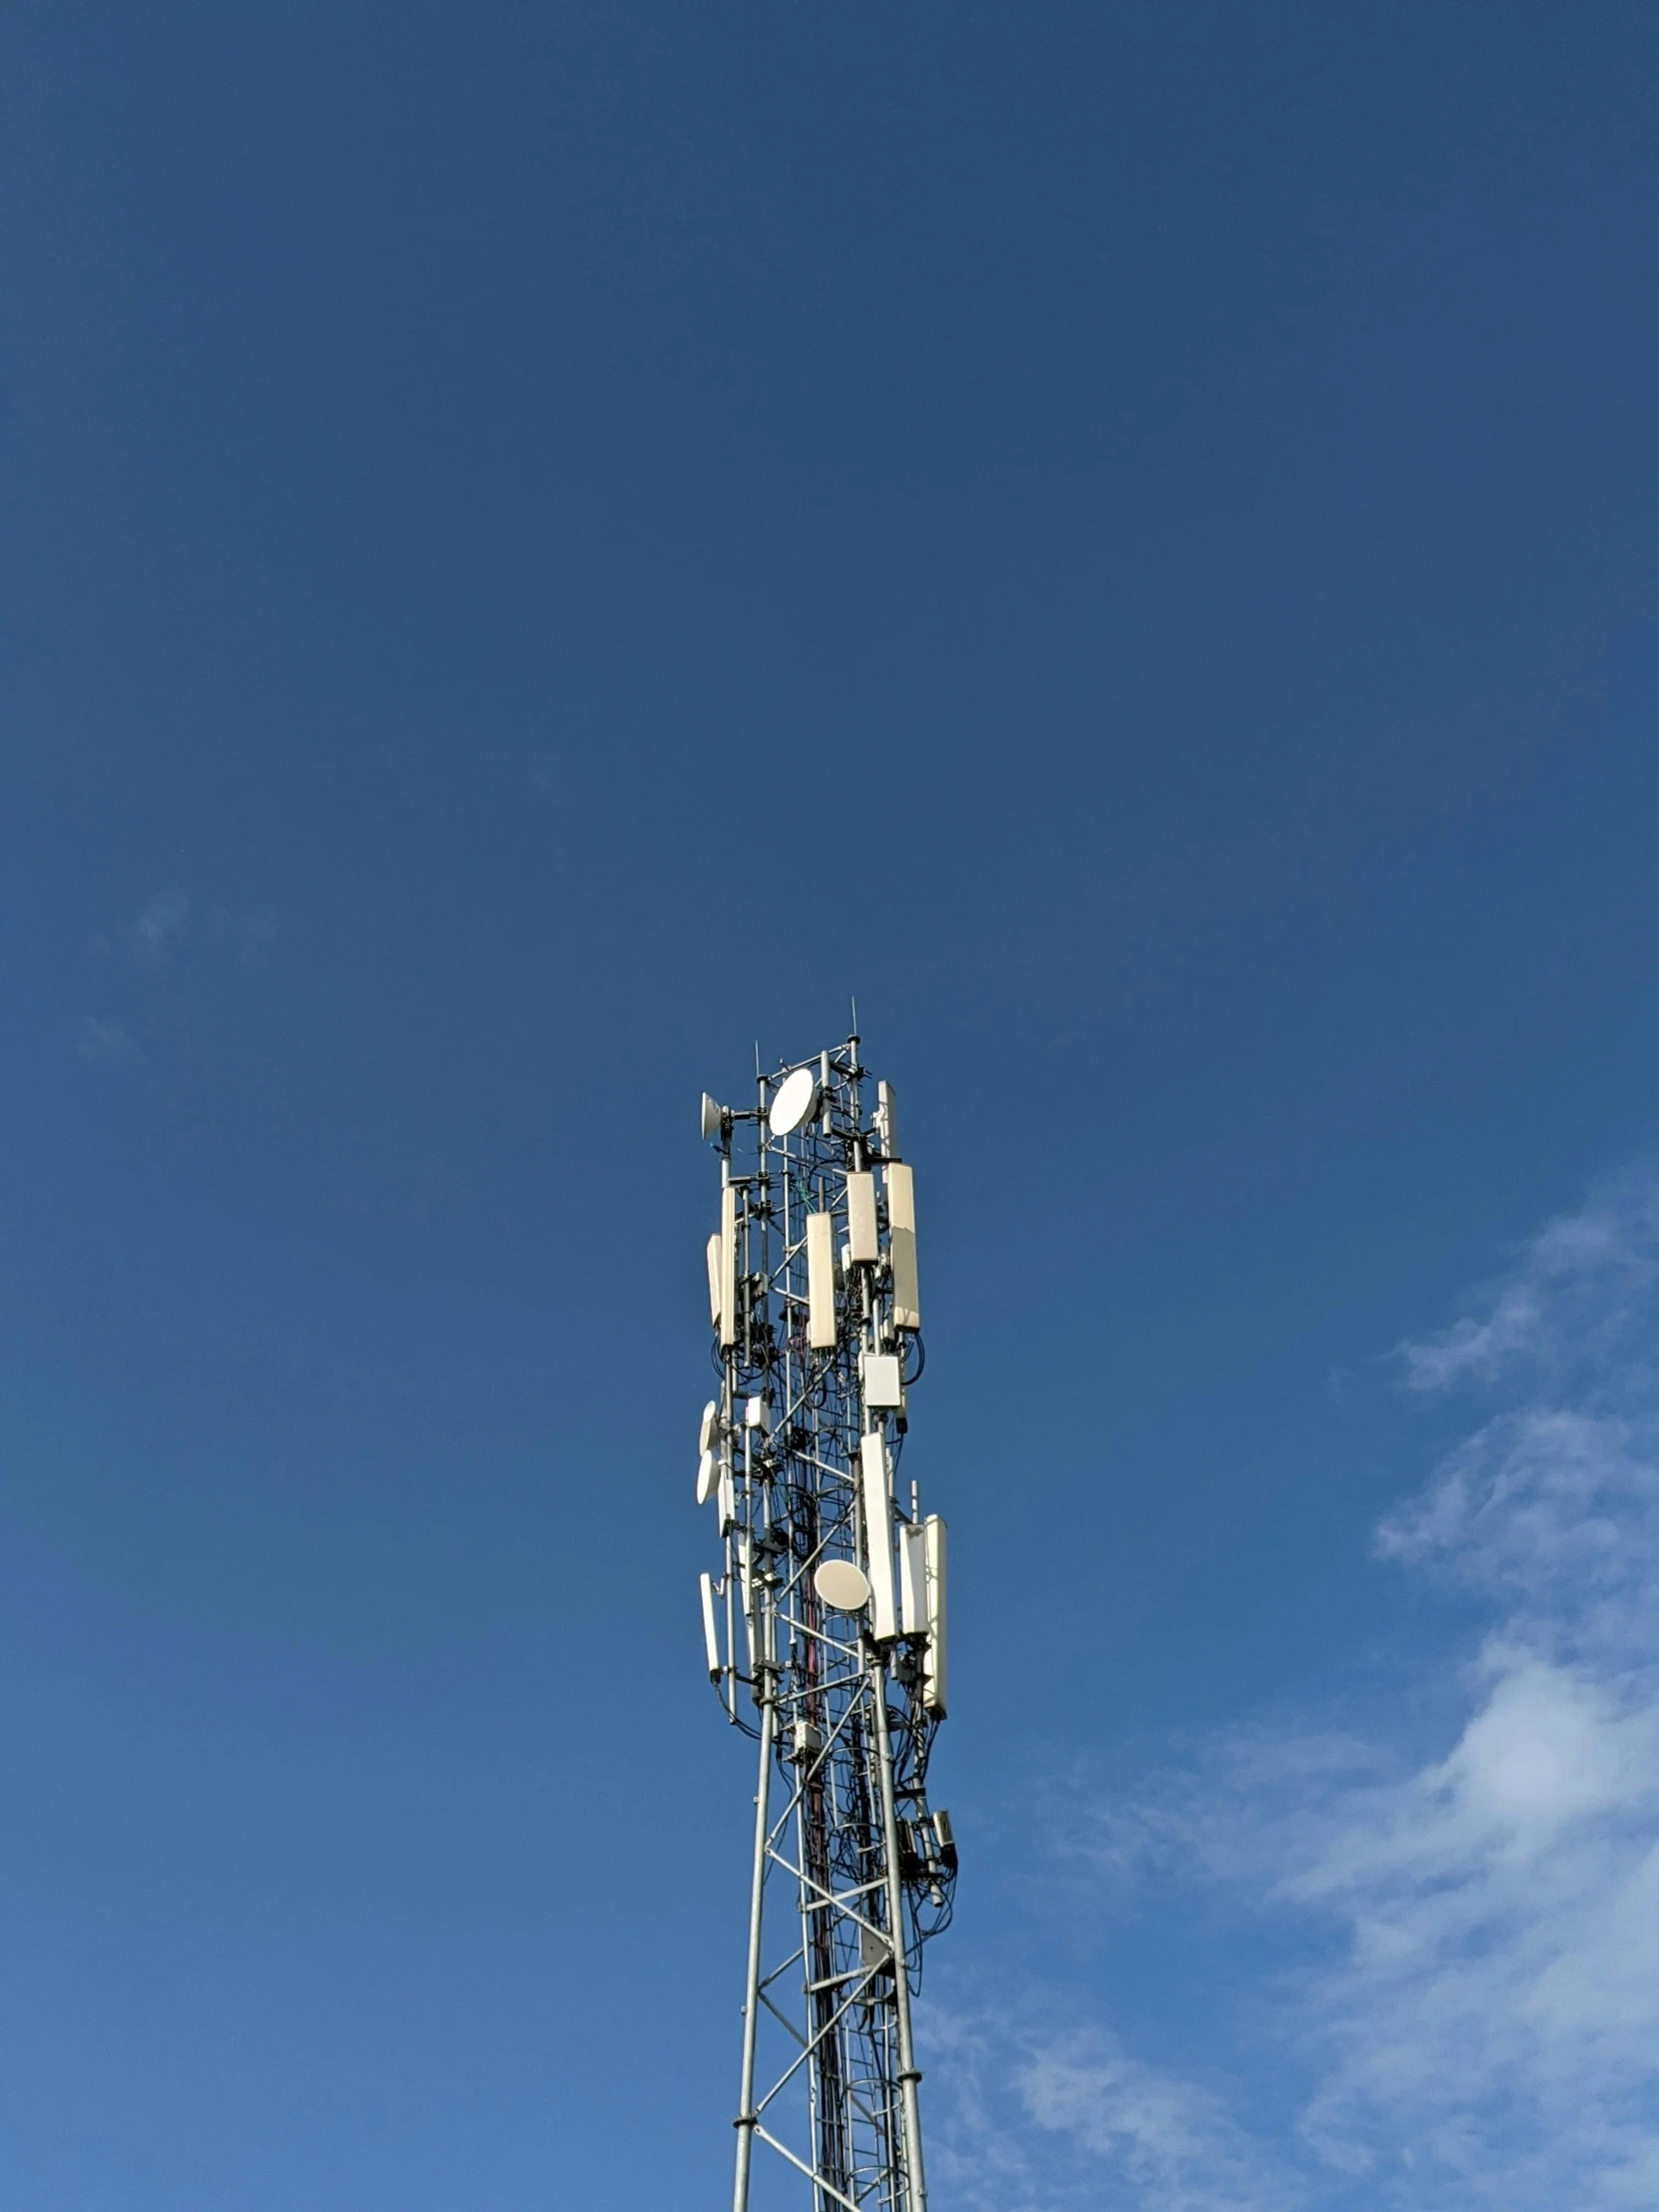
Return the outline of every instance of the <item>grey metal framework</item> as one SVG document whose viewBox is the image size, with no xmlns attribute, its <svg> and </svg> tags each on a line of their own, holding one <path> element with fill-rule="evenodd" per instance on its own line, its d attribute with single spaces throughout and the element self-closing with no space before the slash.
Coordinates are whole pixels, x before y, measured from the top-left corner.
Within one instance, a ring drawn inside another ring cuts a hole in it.
<svg viewBox="0 0 1659 2212">
<path fill-rule="evenodd" d="M 911 2012 L 923 1943 L 949 1922 L 957 1861 L 948 1816 L 926 1802 L 928 1756 L 946 1705 L 944 1524 L 895 1494 L 910 1389 L 923 1365 L 915 1258 L 913 1177 L 899 1155 L 891 1089 L 870 1084 L 853 1034 L 844 1044 L 757 1079 L 756 1107 L 737 1111 L 704 1099 L 703 1133 L 721 1152 L 721 1228 L 708 1242 L 709 1291 L 719 1393 L 704 1413 L 697 1495 L 717 1512 L 725 1565 L 701 1579 L 706 1662 L 729 1718 L 760 1745 L 733 2208 L 809 2203 L 813 2212 L 925 2212 L 925 2191 Z M 756 2145 L 776 2155 L 765 2182 L 757 2174 Z"/>
</svg>

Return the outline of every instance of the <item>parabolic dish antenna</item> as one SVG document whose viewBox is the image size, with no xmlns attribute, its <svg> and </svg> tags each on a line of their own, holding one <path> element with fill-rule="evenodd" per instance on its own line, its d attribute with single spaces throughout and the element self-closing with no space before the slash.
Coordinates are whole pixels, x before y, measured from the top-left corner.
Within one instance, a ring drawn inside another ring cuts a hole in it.
<svg viewBox="0 0 1659 2212">
<path fill-rule="evenodd" d="M 714 1451 L 706 1448 L 702 1452 L 699 1463 L 696 1491 L 697 1502 L 701 1507 L 715 1496 L 720 1476 L 720 1464 Z"/>
<path fill-rule="evenodd" d="M 836 1559 L 823 1562 L 814 1574 L 814 1586 L 823 1602 L 831 1609 L 843 1612 L 856 1612 L 867 1603 L 871 1594 L 869 1582 L 863 1572 L 851 1561 Z"/>
<path fill-rule="evenodd" d="M 818 1102 L 819 1084 L 816 1072 L 810 1066 L 795 1069 L 783 1082 L 775 1095 L 770 1111 L 769 1126 L 773 1136 L 782 1137 L 794 1132 L 810 1119 Z"/>
<path fill-rule="evenodd" d="M 718 1403 L 712 1400 L 706 1403 L 701 1417 L 698 1446 L 700 1454 L 709 1452 L 717 1439 L 720 1425 Z"/>
</svg>

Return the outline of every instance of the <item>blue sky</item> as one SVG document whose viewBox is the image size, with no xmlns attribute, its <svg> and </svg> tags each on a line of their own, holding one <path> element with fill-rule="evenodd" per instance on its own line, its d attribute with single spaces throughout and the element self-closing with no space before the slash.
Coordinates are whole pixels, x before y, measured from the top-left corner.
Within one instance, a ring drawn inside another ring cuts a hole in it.
<svg viewBox="0 0 1659 2212">
<path fill-rule="evenodd" d="M 935 1772 L 964 1848 L 958 1923 L 928 1965 L 922 2091 L 940 2210 L 1612 2212 L 1659 2196 L 1647 1884 L 1659 1824 L 1654 1405 L 1659 439 L 1659 25 L 1641 5 L 387 6 L 376 0 L 22 0 L 0 27 L 5 465 L 0 1159 L 0 2195 L 15 2212 L 360 2212 L 727 2202 L 750 1779 L 699 1678 L 692 1433 L 708 1376 L 701 1248 L 715 1202 L 696 1098 L 842 1034 L 850 993 L 917 1164 L 929 1355 L 906 1454 L 952 1531 L 954 1709 Z"/>
</svg>

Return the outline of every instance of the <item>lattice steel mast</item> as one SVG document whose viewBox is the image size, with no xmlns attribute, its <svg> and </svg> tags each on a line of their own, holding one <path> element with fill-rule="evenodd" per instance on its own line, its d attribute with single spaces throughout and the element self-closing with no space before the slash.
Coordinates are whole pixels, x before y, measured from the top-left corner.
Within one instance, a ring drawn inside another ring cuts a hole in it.
<svg viewBox="0 0 1659 2212">
<path fill-rule="evenodd" d="M 894 1495 L 909 1386 L 922 1370 L 912 1171 L 899 1158 L 892 1091 L 880 1083 L 867 1121 L 856 1034 L 843 1045 L 757 1079 L 756 1107 L 733 1111 L 704 1096 L 702 1130 L 721 1154 L 721 1227 L 708 1243 L 710 1305 L 721 1390 L 703 1413 L 697 1497 L 717 1511 L 725 1568 L 700 1583 L 707 1665 L 730 1719 L 759 1739 L 759 1756 L 734 2209 L 750 2212 L 757 2142 L 780 2159 L 766 2204 L 809 2203 L 813 2212 L 926 2212 L 911 2010 L 923 1942 L 949 1922 L 957 1859 L 947 1814 L 927 1808 L 927 1756 L 946 1707 L 945 1527 Z"/>
</svg>

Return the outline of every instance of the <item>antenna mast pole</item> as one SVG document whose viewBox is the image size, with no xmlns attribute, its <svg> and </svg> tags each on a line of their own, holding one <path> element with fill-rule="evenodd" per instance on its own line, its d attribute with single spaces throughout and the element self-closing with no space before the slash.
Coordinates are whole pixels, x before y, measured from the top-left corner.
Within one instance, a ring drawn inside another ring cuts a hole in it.
<svg viewBox="0 0 1659 2212">
<path fill-rule="evenodd" d="M 697 1495 L 716 1512 L 723 1565 L 700 1580 L 706 1663 L 729 1720 L 759 1741 L 733 2209 L 750 2212 L 757 2143 L 776 2154 L 776 2172 L 808 2212 L 927 2212 L 911 2013 L 924 1942 L 949 1922 L 958 1860 L 947 1813 L 928 1808 L 927 1761 L 946 1706 L 944 1523 L 899 1503 L 893 1482 L 922 1356 L 912 1173 L 899 1154 L 892 1091 L 882 1082 L 867 1116 L 856 1033 L 846 1043 L 758 1079 L 753 1111 L 703 1101 L 702 1133 L 721 1150 L 721 1218 L 707 1255 L 718 1393 L 703 1413 Z"/>
</svg>

